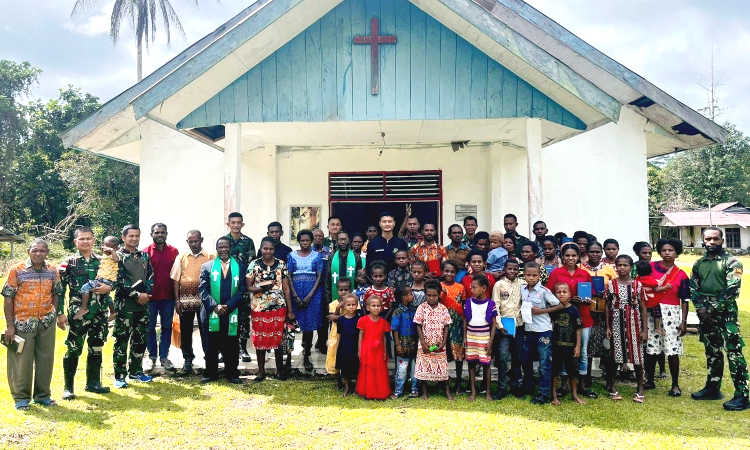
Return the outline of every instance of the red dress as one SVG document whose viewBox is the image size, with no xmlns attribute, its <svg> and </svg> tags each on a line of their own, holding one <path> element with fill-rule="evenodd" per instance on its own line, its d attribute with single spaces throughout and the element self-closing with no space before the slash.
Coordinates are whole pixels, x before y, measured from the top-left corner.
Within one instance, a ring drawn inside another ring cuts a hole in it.
<svg viewBox="0 0 750 450">
<path fill-rule="evenodd" d="M 358 319 L 357 328 L 364 331 L 360 352 L 360 364 L 356 387 L 356 393 L 364 398 L 381 400 L 386 399 L 391 395 L 390 378 L 386 358 L 385 360 L 384 333 L 391 332 L 390 323 L 381 317 L 378 321 L 373 321 L 369 315 Z"/>
</svg>

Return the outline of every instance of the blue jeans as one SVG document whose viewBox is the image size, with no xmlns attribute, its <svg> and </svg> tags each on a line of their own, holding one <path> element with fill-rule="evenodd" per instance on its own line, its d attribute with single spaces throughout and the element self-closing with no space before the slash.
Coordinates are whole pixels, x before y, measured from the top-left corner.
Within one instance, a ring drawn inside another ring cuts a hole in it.
<svg viewBox="0 0 750 450">
<path fill-rule="evenodd" d="M 395 393 L 396 396 L 400 396 L 403 392 L 404 387 L 407 377 L 407 372 L 411 380 L 411 389 L 412 393 L 418 393 L 418 382 L 414 375 L 415 371 L 416 362 L 415 358 L 408 358 L 397 356 L 396 359 Z M 411 371 L 408 370 L 411 363 Z"/>
<path fill-rule="evenodd" d="M 540 380 L 539 381 L 539 395 L 546 397 L 551 397 L 551 372 L 552 350 L 551 340 L 553 331 L 537 332 L 526 331 L 524 336 L 523 355 L 524 388 L 529 392 L 533 392 L 534 387 L 533 368 L 533 364 L 536 355 L 538 355 Z"/>
<path fill-rule="evenodd" d="M 521 384 L 522 380 L 522 366 L 521 361 L 523 352 L 524 334 L 524 328 L 520 327 L 516 329 L 516 335 L 512 336 L 502 335 L 497 332 L 493 344 L 497 346 L 495 358 L 495 365 L 498 369 L 498 391 L 507 390 L 508 384 L 508 368 L 510 365 L 510 387 L 515 388 Z"/>
<path fill-rule="evenodd" d="M 591 331 L 591 327 L 587 328 L 581 328 L 581 339 L 580 358 L 578 366 L 579 374 L 584 376 L 587 375 L 588 369 L 588 344 L 590 337 Z"/>
<path fill-rule="evenodd" d="M 171 345 L 172 327 L 172 323 L 175 306 L 175 300 L 160 300 L 158 301 L 152 301 L 148 303 L 149 309 L 149 326 L 147 338 L 147 347 L 150 359 L 155 360 L 157 353 L 156 328 L 157 316 L 160 317 L 161 329 L 158 352 L 160 359 L 167 359 Z"/>
</svg>

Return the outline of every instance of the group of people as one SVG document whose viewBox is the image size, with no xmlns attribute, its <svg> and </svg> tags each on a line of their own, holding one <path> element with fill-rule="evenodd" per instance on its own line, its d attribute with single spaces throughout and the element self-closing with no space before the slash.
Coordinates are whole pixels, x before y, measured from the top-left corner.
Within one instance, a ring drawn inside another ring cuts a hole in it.
<svg viewBox="0 0 750 450">
<path fill-rule="evenodd" d="M 174 312 L 179 315 L 184 372 L 193 371 L 193 324 L 197 314 L 205 362 L 202 383 L 217 381 L 221 360 L 227 380 L 240 384 L 239 360 L 250 361 L 248 339 L 257 352 L 258 373 L 254 382 L 266 380 L 266 352 L 275 351 L 276 379 L 289 377 L 296 333 L 302 332 L 303 368 L 311 372 L 313 339 L 317 333 L 316 350 L 326 355 L 326 370 L 337 377 L 337 388 L 370 399 L 428 396 L 428 383 L 440 382 L 447 398 L 467 391 L 471 401 L 482 391 L 487 400 L 531 396 L 533 404 L 560 403 L 569 393 L 577 404 L 596 398 L 591 377 L 592 358 L 598 358 L 606 374 L 606 390 L 611 400 L 623 400 L 616 387 L 617 372 L 633 371 L 638 385 L 632 401 L 644 403 L 646 390 L 655 389 L 656 367 L 667 362 L 673 383 L 668 395 L 680 397 L 679 374 L 689 300 L 700 318 L 700 337 L 705 346 L 709 374 L 704 388 L 691 396 L 697 400 L 720 399 L 724 349 L 735 388 L 734 398 L 724 403 L 726 410 L 749 409 L 747 365 L 743 357 L 737 306 L 742 270 L 741 262 L 724 251 L 722 231 L 711 226 L 702 233 L 706 254 L 695 263 L 690 277 L 674 263 L 684 247 L 678 239 L 660 239 L 655 247 L 662 260 L 651 262 L 652 246 L 642 241 L 632 247 L 639 261 L 621 253 L 616 239 L 599 240 L 587 232 L 550 235 L 544 221 L 533 223 L 533 240 L 518 234 L 515 215 L 504 216 L 504 231 L 482 232 L 473 216 L 448 228 L 449 245 L 439 245 L 436 223 L 422 223 L 408 211 L 398 233 L 394 216 L 386 211 L 364 234 L 344 231 L 340 217 L 328 218 L 327 235 L 320 229 L 298 232 L 299 251 L 282 244 L 283 225 L 272 221 L 256 252 L 254 241 L 242 233 L 243 216 L 235 212 L 228 216 L 229 234 L 218 239 L 213 250 L 205 250 L 200 230 L 187 232 L 188 252 L 181 254 L 167 242 L 167 225 L 158 222 L 151 227 L 152 244 L 139 251 L 141 231 L 136 225 L 125 225 L 120 236 L 104 238 L 101 255 L 94 253 L 94 233 L 84 226 L 74 232 L 75 253 L 56 266 L 47 262 L 48 245 L 38 238 L 31 243 L 28 260 L 11 268 L 3 291 L 7 327 L 2 341 L 7 345 L 23 340 L 23 351 L 8 350 L 9 383 L 17 410 L 28 409 L 31 400 L 46 407 L 55 404 L 50 395 L 56 325 L 67 330 L 63 399 L 75 398 L 74 381 L 84 344 L 88 346 L 85 390 L 96 393 L 110 392 L 101 382 L 102 352 L 110 321 L 114 321 L 114 386 L 123 389 L 130 382 L 151 382 L 146 372 L 159 362 L 165 370 L 176 370 L 169 357 Z M 490 366 L 498 368 L 497 386 L 493 393 Z M 449 362 L 455 363 L 455 384 L 449 385 Z M 388 369 L 388 359 L 396 359 L 393 381 Z M 468 385 L 463 380 L 464 360 L 468 367 Z M 477 387 L 477 370 L 482 369 L 482 387 Z M 156 331 L 157 318 L 162 326 L 160 338 Z"/>
</svg>

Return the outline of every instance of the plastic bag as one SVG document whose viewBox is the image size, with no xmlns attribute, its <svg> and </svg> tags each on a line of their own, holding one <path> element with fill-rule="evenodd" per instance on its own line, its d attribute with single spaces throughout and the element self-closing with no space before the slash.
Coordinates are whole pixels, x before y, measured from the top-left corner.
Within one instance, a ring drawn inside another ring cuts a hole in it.
<svg viewBox="0 0 750 450">
<path fill-rule="evenodd" d="M 173 315 L 172 328 L 171 345 L 181 350 L 181 336 L 180 321 L 179 314 L 175 312 Z"/>
</svg>

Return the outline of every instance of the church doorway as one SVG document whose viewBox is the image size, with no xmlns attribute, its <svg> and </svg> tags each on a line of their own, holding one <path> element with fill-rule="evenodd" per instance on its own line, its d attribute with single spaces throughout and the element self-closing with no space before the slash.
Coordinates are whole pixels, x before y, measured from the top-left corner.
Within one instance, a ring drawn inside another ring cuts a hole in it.
<svg viewBox="0 0 750 450">
<path fill-rule="evenodd" d="M 421 223 L 428 221 L 435 223 L 438 228 L 439 239 L 442 243 L 442 171 L 402 172 L 373 172 L 329 173 L 329 204 L 331 215 L 340 217 L 345 229 L 350 233 L 366 231 L 368 224 L 377 224 L 381 213 L 387 210 L 393 214 L 396 222 L 396 232 L 405 218 L 407 205 L 411 205 L 412 213 L 418 217 Z"/>
</svg>

